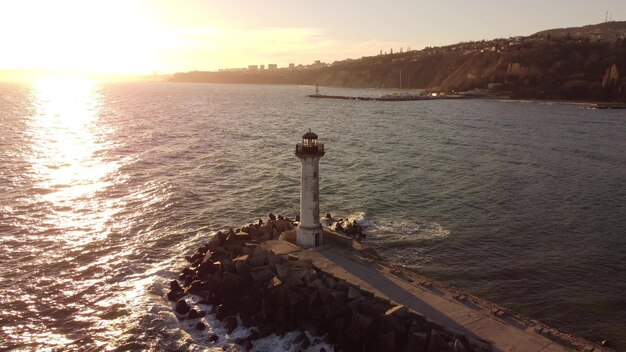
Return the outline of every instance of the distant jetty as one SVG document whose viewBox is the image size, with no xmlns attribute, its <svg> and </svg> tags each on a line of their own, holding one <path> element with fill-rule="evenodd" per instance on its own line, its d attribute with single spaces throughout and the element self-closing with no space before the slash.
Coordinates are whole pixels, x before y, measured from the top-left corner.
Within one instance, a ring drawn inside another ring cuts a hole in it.
<svg viewBox="0 0 626 352">
<path fill-rule="evenodd" d="M 615 103 L 601 103 L 597 104 L 594 104 L 586 107 L 586 108 L 591 109 L 602 109 L 600 110 L 609 109 L 626 109 L 626 102 L 625 104 Z"/>
<path fill-rule="evenodd" d="M 311 98 L 326 99 L 355 100 L 364 101 L 411 101 L 434 100 L 468 99 L 473 98 L 469 96 L 455 95 L 443 95 L 439 96 L 425 95 L 401 94 L 393 94 L 383 95 L 379 97 L 357 96 L 329 95 L 317 94 L 307 95 Z"/>
</svg>

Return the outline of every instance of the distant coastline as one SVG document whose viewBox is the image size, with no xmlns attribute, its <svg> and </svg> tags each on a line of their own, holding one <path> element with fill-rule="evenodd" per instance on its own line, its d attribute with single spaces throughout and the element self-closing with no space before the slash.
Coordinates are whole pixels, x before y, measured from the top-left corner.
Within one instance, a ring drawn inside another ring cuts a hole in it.
<svg viewBox="0 0 626 352">
<path fill-rule="evenodd" d="M 609 22 L 591 26 L 543 31 L 530 36 L 456 44 L 448 46 L 366 57 L 354 60 L 348 59 L 327 64 L 319 62 L 306 66 L 301 65 L 284 68 L 260 69 L 255 65 L 249 69 L 181 72 L 174 74 L 168 81 L 179 82 L 316 85 L 332 87 L 422 89 L 432 92 L 451 94 L 473 91 L 480 95 L 505 96 L 515 99 L 553 100 L 595 102 L 626 102 L 626 22 Z"/>
</svg>

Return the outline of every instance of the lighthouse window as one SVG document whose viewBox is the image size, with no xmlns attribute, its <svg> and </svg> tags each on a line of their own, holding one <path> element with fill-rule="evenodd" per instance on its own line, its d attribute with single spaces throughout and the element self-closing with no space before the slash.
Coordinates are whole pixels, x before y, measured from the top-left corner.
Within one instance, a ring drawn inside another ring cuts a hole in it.
<svg viewBox="0 0 626 352">
<path fill-rule="evenodd" d="M 314 194 L 313 199 L 314 201 L 318 201 L 318 194 Z"/>
<path fill-rule="evenodd" d="M 313 174 L 313 178 L 317 178 L 317 172 L 314 172 Z"/>
</svg>

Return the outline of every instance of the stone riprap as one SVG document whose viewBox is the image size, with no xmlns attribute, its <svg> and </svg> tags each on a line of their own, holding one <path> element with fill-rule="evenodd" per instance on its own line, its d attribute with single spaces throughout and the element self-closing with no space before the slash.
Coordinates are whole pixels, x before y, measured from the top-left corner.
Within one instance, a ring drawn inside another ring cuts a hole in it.
<svg viewBox="0 0 626 352">
<path fill-rule="evenodd" d="M 602 350 L 598 347 L 578 338 L 572 343 L 571 335 L 559 334 L 539 323 L 520 328 L 505 320 L 509 313 L 492 305 L 492 317 L 484 316 L 484 305 L 469 309 L 478 299 L 470 295 L 440 291 L 428 281 L 410 279 L 411 274 L 397 268 L 393 269 L 374 259 L 370 250 L 359 251 L 326 247 L 310 250 L 305 250 L 289 242 L 277 239 L 293 232 L 294 223 L 287 219 L 270 215 L 269 219 L 227 233 L 219 232 L 192 256 L 186 258 L 191 265 L 183 269 L 177 282 L 172 280 L 168 299 L 176 303 L 174 308 L 181 319 L 193 319 L 206 314 L 192 308 L 184 296 L 191 294 L 201 297 L 203 303 L 212 305 L 217 318 L 223 322 L 230 333 L 237 327 L 236 313 L 244 326 L 258 328 L 251 335 L 236 342 L 248 350 L 252 348 L 256 339 L 274 334 L 281 335 L 290 331 L 306 331 L 315 336 L 322 336 L 339 351 L 417 351 L 430 352 L 453 351 L 533 351 Z M 310 343 L 306 334 L 302 333 L 299 348 L 306 350 Z M 205 326 L 197 326 L 197 330 L 204 330 Z M 209 341 L 215 341 L 215 336 L 209 336 Z"/>
</svg>

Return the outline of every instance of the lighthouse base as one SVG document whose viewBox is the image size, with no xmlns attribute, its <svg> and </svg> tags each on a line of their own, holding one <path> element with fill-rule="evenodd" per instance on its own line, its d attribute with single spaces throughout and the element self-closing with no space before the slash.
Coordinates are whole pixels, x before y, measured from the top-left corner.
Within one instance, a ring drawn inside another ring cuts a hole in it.
<svg viewBox="0 0 626 352">
<path fill-rule="evenodd" d="M 302 247 L 317 247 L 322 246 L 323 242 L 323 232 L 321 224 L 317 226 L 308 227 L 300 225 L 297 230 L 296 241 L 297 244 Z"/>
</svg>

